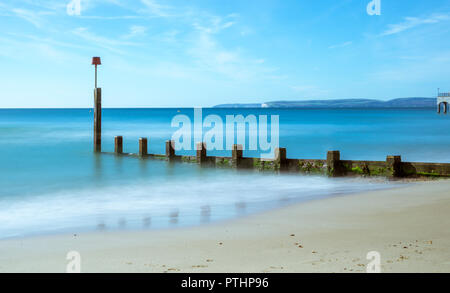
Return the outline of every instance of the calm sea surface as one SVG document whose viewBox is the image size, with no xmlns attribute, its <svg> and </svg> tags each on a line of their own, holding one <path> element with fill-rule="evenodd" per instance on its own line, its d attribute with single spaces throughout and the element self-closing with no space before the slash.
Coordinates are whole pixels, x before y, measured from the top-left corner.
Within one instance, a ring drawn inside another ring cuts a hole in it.
<svg viewBox="0 0 450 293">
<path fill-rule="evenodd" d="M 92 151 L 92 134 L 93 112 L 89 109 L 45 110 L 18 110 L 0 109 L 0 238 L 37 234 L 66 232 L 75 233 L 94 230 L 141 229 L 155 229 L 194 225 L 229 219 L 302 201 L 367 190 L 390 188 L 394 184 L 378 180 L 354 179 L 331 179 L 313 176 L 264 174 L 255 172 L 241 172 L 225 169 L 202 169 L 193 164 L 177 164 L 171 167 L 164 161 L 143 161 L 131 158 L 118 158 L 107 155 L 95 156 Z M 450 162 L 450 116 L 437 115 L 433 109 L 405 110 L 364 110 L 360 109 L 344 110 L 218 109 L 203 109 L 203 117 L 214 113 L 225 120 L 226 115 L 269 115 L 279 115 L 280 147 L 286 147 L 289 158 L 325 158 L 327 150 L 340 150 L 342 159 L 369 160 L 384 160 L 386 156 L 401 154 L 404 161 Z M 113 151 L 113 138 L 117 135 L 124 135 L 124 152 L 138 152 L 138 137 L 149 137 L 149 152 L 164 154 L 164 144 L 178 128 L 171 128 L 172 118 L 177 115 L 185 115 L 193 119 L 193 109 L 104 109 L 103 114 L 103 151 Z M 244 151 L 244 156 L 258 156 L 260 151 Z M 229 151 L 213 151 L 212 155 L 230 155 Z M 194 151 L 183 151 L 179 154 L 194 154 Z"/>
</svg>

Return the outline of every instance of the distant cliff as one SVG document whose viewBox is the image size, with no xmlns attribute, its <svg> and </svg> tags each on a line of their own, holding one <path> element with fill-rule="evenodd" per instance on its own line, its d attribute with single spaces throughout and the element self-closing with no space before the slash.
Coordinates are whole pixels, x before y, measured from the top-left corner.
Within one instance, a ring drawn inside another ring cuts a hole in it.
<svg viewBox="0 0 450 293">
<path fill-rule="evenodd" d="M 258 104 L 254 103 L 250 104 L 224 104 L 215 106 L 214 108 L 436 108 L 436 98 L 429 98 L 413 97 L 411 98 L 402 98 L 384 101 L 369 99 L 345 99 L 323 100 L 288 101 L 275 101 Z"/>
</svg>

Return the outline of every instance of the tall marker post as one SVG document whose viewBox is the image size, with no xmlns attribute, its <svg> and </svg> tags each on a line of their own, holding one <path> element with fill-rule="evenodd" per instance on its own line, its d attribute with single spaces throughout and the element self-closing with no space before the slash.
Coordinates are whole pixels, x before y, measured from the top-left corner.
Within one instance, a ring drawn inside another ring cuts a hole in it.
<svg viewBox="0 0 450 293">
<path fill-rule="evenodd" d="M 101 61 L 100 57 L 93 57 L 92 60 L 92 65 L 95 65 L 95 78 L 94 101 L 94 152 L 101 152 L 101 114 L 102 110 L 101 103 L 101 88 L 97 88 L 97 65 L 101 65 Z"/>
</svg>

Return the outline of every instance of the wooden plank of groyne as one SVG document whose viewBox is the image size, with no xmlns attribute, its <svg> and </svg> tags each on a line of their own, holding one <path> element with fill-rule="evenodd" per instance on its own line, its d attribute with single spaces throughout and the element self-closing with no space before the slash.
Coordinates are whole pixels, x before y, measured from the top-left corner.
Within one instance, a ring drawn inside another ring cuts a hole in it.
<svg viewBox="0 0 450 293">
<path fill-rule="evenodd" d="M 340 159 L 340 151 L 328 151 L 327 156 L 327 171 L 329 175 L 329 176 L 334 177 L 341 176 L 345 173 L 342 166 Z"/>
<path fill-rule="evenodd" d="M 200 164 L 205 164 L 207 161 L 207 147 L 205 142 L 199 142 L 198 144 L 197 142 L 196 159 L 197 163 Z"/>
<path fill-rule="evenodd" d="M 402 169 L 404 176 L 408 176 L 415 175 L 433 177 L 450 177 L 450 163 L 435 163 L 413 162 L 402 162 Z"/>
<path fill-rule="evenodd" d="M 123 154 L 123 137 L 121 136 L 116 136 L 115 139 L 115 153 L 118 154 Z"/>
<path fill-rule="evenodd" d="M 354 175 L 373 176 L 387 176 L 387 168 L 386 161 L 363 161 L 345 160 L 341 160 L 341 163 L 346 171 L 346 174 Z"/>
<path fill-rule="evenodd" d="M 327 174 L 327 171 L 326 160 L 318 159 L 287 159 L 288 171 L 295 172 L 299 172 L 309 174 Z"/>
<path fill-rule="evenodd" d="M 402 163 L 401 156 L 387 156 L 386 160 L 388 176 L 391 177 L 401 177 L 403 176 Z"/>
<path fill-rule="evenodd" d="M 238 168 L 242 167 L 243 155 L 243 146 L 241 145 L 234 144 L 232 148 L 232 165 L 234 168 Z"/>
<path fill-rule="evenodd" d="M 148 154 L 148 142 L 147 138 L 140 138 L 139 141 L 139 154 L 141 157 L 149 155 Z"/>
<path fill-rule="evenodd" d="M 275 151 L 275 157 L 274 161 L 280 171 L 286 171 L 288 170 L 287 153 L 286 148 L 276 148 Z"/>
<path fill-rule="evenodd" d="M 169 141 L 166 141 L 166 146 L 165 144 L 166 149 L 166 153 L 165 154 L 168 161 L 174 161 L 176 157 L 175 152 L 175 141 L 171 140 L 167 140 Z"/>
</svg>

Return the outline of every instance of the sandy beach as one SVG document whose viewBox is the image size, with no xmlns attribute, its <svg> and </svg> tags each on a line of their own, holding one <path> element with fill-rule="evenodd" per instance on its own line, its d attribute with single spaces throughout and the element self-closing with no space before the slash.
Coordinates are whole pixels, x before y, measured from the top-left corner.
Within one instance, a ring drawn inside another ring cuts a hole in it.
<svg viewBox="0 0 450 293">
<path fill-rule="evenodd" d="M 368 261 L 365 256 L 371 251 L 378 251 L 381 255 L 382 272 L 450 272 L 450 181 L 417 182 L 401 188 L 350 195 L 298 204 L 281 209 L 223 223 L 212 224 L 199 227 L 156 231 L 126 232 L 101 232 L 0 240 L 0 272 L 65 272 L 67 263 L 66 256 L 69 251 L 78 251 L 81 255 L 81 272 L 365 272 Z"/>
</svg>

